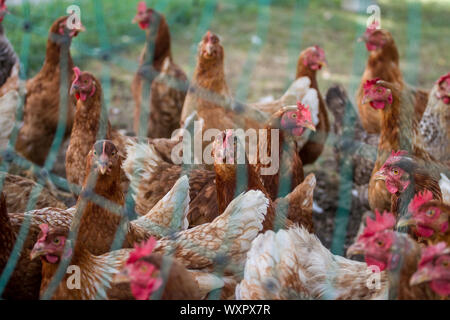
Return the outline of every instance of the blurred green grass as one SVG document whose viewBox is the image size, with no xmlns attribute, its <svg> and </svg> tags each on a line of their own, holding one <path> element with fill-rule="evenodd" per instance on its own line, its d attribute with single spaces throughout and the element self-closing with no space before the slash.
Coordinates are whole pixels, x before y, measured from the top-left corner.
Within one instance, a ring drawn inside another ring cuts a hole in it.
<svg viewBox="0 0 450 320">
<path fill-rule="evenodd" d="M 197 43 L 206 31 L 210 30 L 220 35 L 226 52 L 225 68 L 230 87 L 235 92 L 243 85 L 240 81 L 242 76 L 248 77 L 248 100 L 255 101 L 266 95 L 280 96 L 295 75 L 295 65 L 298 54 L 305 47 L 317 44 L 325 49 L 329 65 L 327 69 L 320 72 L 319 83 L 323 95 L 330 84 L 338 82 L 348 87 L 355 71 L 354 81 L 359 81 L 364 65 L 354 67 L 355 52 L 364 52 L 366 61 L 367 54 L 365 50 L 359 50 L 363 44 L 357 43 L 358 31 L 365 24 L 368 16 L 365 12 L 357 13 L 343 10 L 340 0 L 325 1 L 289 0 L 257 0 L 253 1 L 235 0 L 175 0 L 165 1 L 149 0 L 148 4 L 165 14 L 171 28 L 173 53 L 175 61 L 191 76 L 195 65 L 195 54 Z M 65 14 L 66 9 L 71 3 L 81 7 L 81 20 L 88 30 L 73 40 L 72 55 L 76 64 L 95 73 L 111 74 L 111 91 L 107 100 L 118 110 L 112 122 L 121 127 L 130 127 L 131 121 L 128 116 L 133 105 L 129 88 L 145 38 L 143 31 L 131 23 L 136 11 L 138 0 L 88 0 L 72 1 L 50 0 L 36 3 L 24 1 L 19 5 L 8 5 L 12 14 L 7 16 L 4 21 L 6 33 L 19 55 L 23 55 L 24 23 L 29 18 L 31 25 L 31 40 L 27 77 L 33 76 L 40 68 L 44 59 L 49 25 L 58 17 Z M 433 1 L 425 0 L 417 3 L 421 14 L 420 27 L 415 20 L 408 20 L 415 2 L 380 0 L 382 26 L 390 30 L 394 37 L 400 52 L 402 69 L 405 74 L 417 74 L 417 85 L 429 89 L 440 75 L 450 70 L 450 25 L 447 20 L 450 15 L 450 0 Z M 408 49 L 411 45 L 408 33 L 410 27 L 419 28 L 420 38 L 415 40 L 419 46 L 418 61 L 409 61 Z M 245 66 L 250 60 L 255 62 L 254 68 L 247 70 Z M 110 53 L 109 60 L 103 60 L 105 51 Z"/>
</svg>

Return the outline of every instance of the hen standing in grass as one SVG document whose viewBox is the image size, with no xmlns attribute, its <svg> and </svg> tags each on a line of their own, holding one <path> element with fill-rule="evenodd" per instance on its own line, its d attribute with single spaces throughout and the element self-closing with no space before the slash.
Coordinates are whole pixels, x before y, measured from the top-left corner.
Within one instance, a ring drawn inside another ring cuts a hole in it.
<svg viewBox="0 0 450 320">
<path fill-rule="evenodd" d="M 197 111 L 199 117 L 204 120 L 203 132 L 209 129 L 223 130 L 235 127 L 234 114 L 230 111 L 226 111 L 223 106 L 226 100 L 231 98 L 230 91 L 226 82 L 224 68 L 224 50 L 217 35 L 208 31 L 199 44 L 198 48 L 197 63 L 192 81 L 186 97 L 181 116 L 181 125 L 192 112 Z"/>
<path fill-rule="evenodd" d="M 187 76 L 180 67 L 173 62 L 171 50 L 171 41 L 169 28 L 164 16 L 153 9 L 146 7 L 146 3 L 143 1 L 138 3 L 138 11 L 133 21 L 138 23 L 140 28 L 146 31 L 146 44 L 140 58 L 140 64 L 139 69 L 135 76 L 131 87 L 135 103 L 134 124 L 135 133 L 139 135 L 139 128 L 142 116 L 144 116 L 141 111 L 146 109 L 141 105 L 148 102 L 142 101 L 143 89 L 143 83 L 150 83 L 150 96 L 148 126 L 145 131 L 148 137 L 153 138 L 170 138 L 173 131 L 179 128 L 180 116 L 186 94 L 187 82 Z M 150 82 L 144 82 L 145 79 Z"/>
<path fill-rule="evenodd" d="M 67 180 L 71 183 L 76 184 L 81 186 L 84 182 L 86 173 L 86 158 L 95 142 L 101 139 L 105 139 L 113 141 L 118 150 L 120 156 L 124 159 L 126 154 L 124 149 L 126 138 L 112 128 L 108 120 L 107 108 L 104 104 L 102 87 L 100 82 L 90 72 L 81 72 L 76 66 L 74 69 L 74 79 L 71 86 L 70 94 L 74 96 L 76 100 L 76 108 L 69 146 L 66 153 L 66 160 L 65 164 Z"/>
<path fill-rule="evenodd" d="M 60 17 L 53 24 L 50 29 L 47 45 L 46 57 L 42 68 L 36 76 L 26 82 L 26 96 L 25 100 L 23 124 L 19 132 L 16 144 L 16 150 L 26 158 L 38 165 L 43 165 L 47 157 L 57 129 L 61 112 L 66 112 L 65 117 L 66 121 L 65 126 L 64 139 L 70 134 L 73 122 L 73 107 L 75 103 L 69 96 L 69 85 L 73 75 L 73 62 L 70 53 L 70 46 L 73 37 L 75 37 L 85 28 L 75 29 L 68 29 L 67 24 L 67 17 Z M 62 93 L 65 97 L 60 101 L 61 96 L 60 87 L 65 83 L 59 78 L 63 75 L 67 75 L 67 92 Z M 60 106 L 60 102 L 67 102 L 67 106 Z"/>
<path fill-rule="evenodd" d="M 382 112 L 378 109 L 369 108 L 364 100 L 366 81 L 376 78 L 392 83 L 398 87 L 399 91 L 401 91 L 410 98 L 414 107 L 411 111 L 411 114 L 415 114 L 415 120 L 419 122 L 427 105 L 428 93 L 422 90 L 413 88 L 404 82 L 399 63 L 399 53 L 394 40 L 390 32 L 384 29 L 378 29 L 378 22 L 374 21 L 372 25 L 367 28 L 361 39 L 364 41 L 369 52 L 369 56 L 365 70 L 361 80 L 360 86 L 357 92 L 356 99 L 357 104 L 361 121 L 364 128 L 368 133 L 380 133 L 382 126 Z"/>
</svg>

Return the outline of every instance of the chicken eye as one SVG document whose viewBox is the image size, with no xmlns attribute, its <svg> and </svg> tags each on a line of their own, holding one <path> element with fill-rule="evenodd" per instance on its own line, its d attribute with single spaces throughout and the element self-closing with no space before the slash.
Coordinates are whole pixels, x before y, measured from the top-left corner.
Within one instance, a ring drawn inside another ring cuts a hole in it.
<svg viewBox="0 0 450 320">
<path fill-rule="evenodd" d="M 112 151 L 111 155 L 114 156 L 116 153 L 116 151 Z"/>
<path fill-rule="evenodd" d="M 384 241 L 380 240 L 377 240 L 376 243 L 379 247 L 382 247 L 384 245 Z"/>
<path fill-rule="evenodd" d="M 55 238 L 53 241 L 54 244 L 59 245 L 60 243 L 60 239 L 59 238 Z"/>
<path fill-rule="evenodd" d="M 293 118 L 297 118 L 297 114 L 296 113 L 292 114 L 291 118 L 292 117 Z"/>
<path fill-rule="evenodd" d="M 399 174 L 399 170 L 395 168 L 394 167 L 391 171 L 392 174 L 397 175 Z"/>
<path fill-rule="evenodd" d="M 434 215 L 436 211 L 433 209 L 431 209 L 427 211 L 426 214 L 429 218 L 430 217 L 434 216 Z"/>
<path fill-rule="evenodd" d="M 94 155 L 97 156 L 97 153 L 94 149 Z"/>
<path fill-rule="evenodd" d="M 142 265 L 140 268 L 140 272 L 142 273 L 146 273 L 148 271 L 148 267 L 146 265 Z"/>
<path fill-rule="evenodd" d="M 450 265 L 449 260 L 445 260 L 442 262 L 442 266 L 444 267 L 448 267 Z"/>
</svg>

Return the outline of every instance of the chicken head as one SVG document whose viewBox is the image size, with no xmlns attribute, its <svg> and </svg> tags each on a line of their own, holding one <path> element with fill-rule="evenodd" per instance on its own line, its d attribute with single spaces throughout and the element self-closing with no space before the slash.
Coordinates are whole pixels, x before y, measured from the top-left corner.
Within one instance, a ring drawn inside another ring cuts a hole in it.
<svg viewBox="0 0 450 320">
<path fill-rule="evenodd" d="M 86 101 L 87 97 L 93 97 L 97 89 L 96 88 L 96 80 L 93 75 L 87 72 L 83 72 L 77 67 L 73 67 L 74 75 L 74 79 L 71 86 L 70 93 L 71 95 L 75 95 L 76 99 L 79 100 Z"/>
<path fill-rule="evenodd" d="M 70 248 L 64 255 L 64 250 L 67 240 L 67 236 L 68 230 L 60 229 L 54 229 L 50 230 L 48 224 L 42 224 L 39 226 L 41 231 L 35 244 L 30 254 L 30 259 L 33 260 L 39 257 L 46 262 L 52 264 L 56 264 L 60 262 L 62 257 L 67 258 L 71 255 L 72 251 Z"/>
<path fill-rule="evenodd" d="M 399 192 L 403 192 L 408 186 L 410 182 L 410 175 L 407 169 L 408 164 L 412 164 L 409 157 L 402 157 L 408 153 L 405 151 L 401 150 L 397 152 L 392 151 L 391 154 L 380 169 L 375 173 L 374 178 L 376 180 L 380 180 L 385 181 L 386 187 L 388 191 L 392 194 Z"/>
<path fill-rule="evenodd" d="M 429 283 L 431 289 L 441 296 L 446 297 L 450 295 L 450 249 L 445 242 L 441 242 L 435 245 L 432 245 L 423 249 L 421 259 L 418 266 L 418 270 L 414 273 L 410 280 L 410 285 L 417 285 L 421 283 Z"/>
<path fill-rule="evenodd" d="M 160 272 L 147 258 L 151 255 L 156 243 L 156 239 L 152 237 L 141 245 L 135 245 L 134 249 L 131 253 L 121 273 L 117 275 L 115 281 L 120 282 L 129 282 L 132 293 L 137 300 L 148 300 L 153 292 L 155 292 L 162 284 L 162 279 L 160 276 Z"/>
<path fill-rule="evenodd" d="M 444 75 L 437 81 L 438 87 L 438 89 L 436 93 L 437 98 L 440 99 L 446 104 L 450 105 L 450 72 L 445 75 Z"/>
<path fill-rule="evenodd" d="M 303 62 L 304 65 L 312 70 L 320 70 L 323 66 L 327 64 L 326 58 L 325 57 L 325 53 L 323 49 L 317 45 L 316 45 L 306 49 L 306 51 L 304 55 Z"/>
<path fill-rule="evenodd" d="M 436 233 L 440 233 L 444 234 L 448 230 L 449 222 L 450 207 L 437 200 L 433 200 L 433 195 L 430 190 L 425 190 L 421 193 L 417 193 L 411 202 L 408 207 L 408 215 L 400 219 L 397 224 L 397 228 L 407 226 L 411 226 L 413 230 L 418 237 L 427 238 L 431 237 Z"/>
<path fill-rule="evenodd" d="M 376 210 L 376 217 L 374 221 L 368 216 L 366 220 L 366 227 L 355 243 L 348 248 L 347 255 L 350 256 L 358 254 L 363 254 L 366 262 L 368 266 L 374 266 L 378 267 L 380 271 L 397 267 L 396 262 L 398 262 L 398 257 L 395 248 L 396 233 L 392 230 L 395 225 L 395 218 L 393 214 L 388 212 L 381 214 Z"/>
</svg>

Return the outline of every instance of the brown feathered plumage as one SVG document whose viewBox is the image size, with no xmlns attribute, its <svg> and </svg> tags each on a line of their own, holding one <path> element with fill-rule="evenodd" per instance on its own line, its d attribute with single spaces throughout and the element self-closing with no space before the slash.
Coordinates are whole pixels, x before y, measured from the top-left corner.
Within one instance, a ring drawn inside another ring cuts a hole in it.
<svg viewBox="0 0 450 320">
<path fill-rule="evenodd" d="M 330 125 L 328 117 L 328 113 L 323 99 L 319 89 L 316 76 L 317 70 L 312 69 L 309 65 L 305 65 L 305 55 L 310 51 L 318 50 L 317 47 L 311 47 L 302 51 L 298 59 L 296 77 L 297 79 L 305 76 L 309 78 L 311 82 L 310 87 L 316 90 L 319 101 L 319 114 L 318 112 L 319 121 L 316 126 L 316 132 L 314 132 L 310 135 L 307 143 L 300 149 L 299 154 L 304 165 L 310 164 L 316 161 L 322 152 L 330 130 Z"/>
<path fill-rule="evenodd" d="M 86 158 L 95 142 L 100 139 L 104 139 L 111 140 L 118 149 L 121 157 L 124 158 L 126 154 L 125 149 L 126 138 L 112 128 L 108 118 L 106 107 L 103 104 L 103 95 L 101 83 L 95 76 L 87 72 L 82 72 L 76 76 L 71 88 L 71 93 L 74 97 L 78 97 L 76 107 L 72 132 L 71 133 L 69 146 L 67 150 L 65 163 L 67 180 L 71 183 L 76 184 L 80 186 L 84 184 L 86 173 Z M 81 81 L 86 81 L 90 84 L 84 87 Z M 83 91 L 85 95 L 83 100 Z"/>
<path fill-rule="evenodd" d="M 19 176 L 3 172 L 0 172 L 0 179 L 4 179 L 2 189 L 3 192 L 8 195 L 6 200 L 8 212 L 25 212 L 33 189 L 38 187 L 38 185 L 35 181 Z M 65 204 L 58 200 L 53 193 L 44 187 L 43 187 L 38 196 L 32 209 L 40 209 L 50 207 L 64 209 L 66 208 Z"/>
<path fill-rule="evenodd" d="M 30 261 L 30 253 L 37 239 L 40 232 L 39 225 L 43 223 L 68 229 L 74 212 L 74 210 L 67 210 L 48 208 L 32 211 L 25 214 L 21 213 L 13 213 L 7 214 L 4 195 L 0 202 L 0 273 L 4 271 L 8 259 L 12 259 L 11 253 L 14 245 L 18 239 L 19 230 L 25 221 L 29 221 L 29 228 L 13 272 L 10 277 L 4 292 L 2 294 L 3 299 L 23 300 L 38 299 L 41 280 L 41 262 L 38 260 Z"/>
<path fill-rule="evenodd" d="M 287 110 L 283 108 L 272 115 L 272 116 L 265 128 L 267 134 L 266 139 L 259 139 L 258 158 L 257 169 L 261 172 L 261 168 L 267 168 L 273 165 L 273 161 L 269 164 L 262 164 L 262 156 L 259 152 L 266 149 L 266 157 L 273 159 L 278 156 L 279 163 L 279 167 L 275 174 L 261 174 L 261 178 L 266 189 L 272 200 L 285 196 L 295 188 L 299 184 L 303 181 L 304 177 L 303 164 L 298 152 L 295 141 L 293 141 L 292 136 L 287 133 L 283 128 L 281 122 L 281 118 Z M 278 129 L 278 143 L 275 144 L 278 148 L 278 154 L 273 154 L 272 145 L 272 129 Z M 280 191 L 280 181 L 286 183 L 290 186 Z"/>
<path fill-rule="evenodd" d="M 64 73 L 67 77 L 66 81 L 67 85 L 67 94 L 62 101 L 66 101 L 66 118 L 64 137 L 67 137 L 71 132 L 73 121 L 73 107 L 75 103 L 68 95 L 69 86 L 73 73 L 73 62 L 70 53 L 70 46 L 72 37 L 76 35 L 78 31 L 70 31 L 66 28 L 65 23 L 67 17 L 60 17 L 53 24 L 50 29 L 46 55 L 43 67 L 36 76 L 26 82 L 26 96 L 24 108 L 24 112 L 23 125 L 20 129 L 16 145 L 16 150 L 29 160 L 39 165 L 43 165 L 46 159 L 55 135 L 59 121 L 60 105 L 60 97 L 61 93 L 59 89 L 61 85 L 60 78 Z"/>
<path fill-rule="evenodd" d="M 85 197 L 90 193 L 82 193 L 78 199 L 77 206 L 85 205 L 83 209 L 82 215 L 79 221 L 74 221 L 73 228 L 78 228 L 77 245 L 81 244 L 94 255 L 99 255 L 109 251 L 119 228 L 123 228 L 124 234 L 124 241 L 122 247 L 127 248 L 133 247 L 134 243 L 138 243 L 146 239 L 151 235 L 144 229 L 128 222 L 128 219 L 113 212 L 113 206 L 124 206 L 124 195 L 120 185 L 121 181 L 121 158 L 116 147 L 111 141 L 101 140 L 96 143 L 87 156 L 86 173 L 86 177 L 83 187 L 86 192 L 87 188 L 91 188 L 95 195 L 102 197 L 109 202 L 99 204 Z M 98 168 L 105 164 L 107 168 L 105 172 Z"/>
<path fill-rule="evenodd" d="M 411 153 L 414 157 L 428 161 L 434 160 L 423 148 L 422 138 L 418 132 L 418 124 L 416 120 L 410 117 L 413 106 L 409 97 L 404 95 L 397 85 L 388 83 L 384 81 L 378 81 L 376 86 L 381 86 L 388 89 L 392 95 L 392 102 L 387 104 L 381 112 L 381 129 L 377 157 L 370 181 L 368 194 L 370 206 L 372 210 L 378 209 L 379 211 L 390 210 L 391 206 L 391 195 L 387 190 L 384 181 L 376 180 L 374 175 L 382 166 L 392 151 L 405 150 Z M 365 104 L 365 108 L 374 109 L 370 106 Z"/>
<path fill-rule="evenodd" d="M 6 93 L 11 90 L 19 90 L 19 60 L 11 44 L 5 34 L 3 24 L 4 23 L 0 22 L 0 97 Z"/>
<path fill-rule="evenodd" d="M 390 82 L 398 86 L 400 90 L 405 90 L 412 100 L 414 105 L 414 112 L 416 121 L 420 121 L 428 100 L 428 93 L 422 90 L 413 88 L 404 82 L 399 63 L 399 53 L 393 37 L 390 32 L 384 29 L 379 29 L 371 33 L 366 33 L 363 38 L 366 42 L 371 37 L 379 37 L 383 39 L 384 43 L 380 48 L 370 51 L 368 61 L 361 80 L 360 86 L 356 95 L 356 100 L 362 124 L 365 130 L 369 133 L 380 133 L 382 122 L 381 111 L 370 108 L 367 104 L 363 104 L 364 86 L 367 80 L 378 78 L 385 81 Z"/>
<path fill-rule="evenodd" d="M 150 114 L 146 131 L 147 135 L 152 138 L 170 138 L 172 133 L 175 129 L 179 128 L 180 116 L 186 94 L 185 88 L 187 80 L 187 76 L 179 66 L 174 63 L 172 58 L 170 33 L 168 25 L 164 16 L 152 9 L 146 9 L 149 16 L 149 25 L 146 29 L 146 44 L 140 57 L 139 68 L 134 78 L 131 89 L 135 103 L 134 120 L 134 130 L 138 135 L 141 116 L 143 89 L 143 83 L 150 83 Z M 157 27 L 157 31 L 153 30 Z"/>
</svg>

